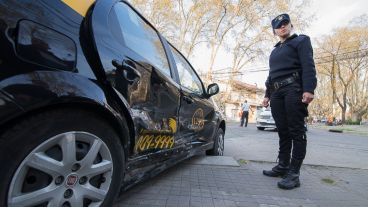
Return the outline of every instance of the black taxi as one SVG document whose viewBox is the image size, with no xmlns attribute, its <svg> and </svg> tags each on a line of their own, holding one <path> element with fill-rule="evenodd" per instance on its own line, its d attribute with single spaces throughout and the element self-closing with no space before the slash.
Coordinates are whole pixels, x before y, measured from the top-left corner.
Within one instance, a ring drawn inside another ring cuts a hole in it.
<svg viewBox="0 0 368 207">
<path fill-rule="evenodd" d="M 31 206 L 38 207 L 54 207 L 111 206 L 119 190 L 124 190 L 138 182 L 155 175 L 181 161 L 196 154 L 205 152 L 210 155 L 223 155 L 224 145 L 225 122 L 211 97 L 219 92 L 219 86 L 214 83 L 205 88 L 200 78 L 186 58 L 172 45 L 138 12 L 127 1 L 109 0 L 20 0 L 1 0 L 0 5 L 0 176 L 0 206 L 17 207 Z"/>
</svg>

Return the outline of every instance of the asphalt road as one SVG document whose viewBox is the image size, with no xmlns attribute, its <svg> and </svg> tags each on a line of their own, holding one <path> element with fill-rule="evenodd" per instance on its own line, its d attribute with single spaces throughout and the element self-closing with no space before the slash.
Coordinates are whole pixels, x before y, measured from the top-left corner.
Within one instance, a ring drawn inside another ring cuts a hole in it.
<svg viewBox="0 0 368 207">
<path fill-rule="evenodd" d="M 356 135 L 341 133 L 334 133 L 323 130 L 310 127 L 307 133 L 308 145 L 306 158 L 304 162 L 306 164 L 351 168 L 368 169 L 368 136 Z M 276 131 L 270 130 L 261 131 L 256 128 L 255 124 L 248 124 L 248 127 L 240 127 L 238 123 L 228 123 L 225 138 L 225 156 L 232 156 L 236 159 L 241 159 L 259 161 L 273 162 L 277 159 L 278 145 L 278 135 Z"/>
</svg>

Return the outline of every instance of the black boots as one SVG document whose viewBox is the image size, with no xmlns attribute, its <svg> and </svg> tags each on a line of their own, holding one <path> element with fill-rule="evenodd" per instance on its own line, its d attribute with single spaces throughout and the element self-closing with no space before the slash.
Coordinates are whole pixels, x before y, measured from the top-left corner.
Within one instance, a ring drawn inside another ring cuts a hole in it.
<svg viewBox="0 0 368 207">
<path fill-rule="evenodd" d="M 284 155 L 280 154 L 278 158 L 279 158 L 279 160 L 278 165 L 277 165 L 270 170 L 263 170 L 263 174 L 270 177 L 281 177 L 285 175 L 286 175 L 289 170 L 290 159 L 290 155 Z"/>
<path fill-rule="evenodd" d="M 295 188 L 300 186 L 299 176 L 300 174 L 300 170 L 302 163 L 303 160 L 291 159 L 291 164 L 290 161 L 290 156 L 288 155 L 283 155 L 279 154 L 279 160 L 278 165 L 277 165 L 270 170 L 269 171 L 265 170 L 263 172 L 264 175 L 271 177 L 282 177 L 282 180 L 278 182 L 278 187 L 282 189 L 287 189 L 287 190 Z"/>
<path fill-rule="evenodd" d="M 300 160 L 292 159 L 291 161 L 290 168 L 287 174 L 282 180 L 278 182 L 278 187 L 282 189 L 287 189 L 287 190 L 295 188 L 300 186 L 299 176 L 300 174 L 300 169 L 302 164 L 302 160 Z"/>
</svg>

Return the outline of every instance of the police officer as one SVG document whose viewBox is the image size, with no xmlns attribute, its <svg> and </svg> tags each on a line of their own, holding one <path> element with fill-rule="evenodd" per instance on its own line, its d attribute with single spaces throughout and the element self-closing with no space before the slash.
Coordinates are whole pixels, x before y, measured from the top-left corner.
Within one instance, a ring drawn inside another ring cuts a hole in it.
<svg viewBox="0 0 368 207">
<path fill-rule="evenodd" d="M 300 186 L 299 175 L 301 165 L 306 154 L 306 147 L 307 143 L 304 125 L 304 119 L 308 114 L 307 107 L 314 97 L 314 93 L 317 83 L 315 66 L 313 58 L 313 51 L 309 37 L 305 35 L 292 34 L 293 27 L 288 14 L 281 14 L 271 21 L 274 35 L 278 36 L 280 41 L 276 44 L 269 58 L 269 65 L 270 69 L 266 84 L 266 93 L 262 104 L 266 108 L 270 102 L 272 114 L 278 130 L 279 140 L 279 145 L 278 164 L 270 170 L 264 170 L 263 174 L 267 176 L 276 177 L 284 177 L 278 183 L 278 187 L 284 189 L 292 189 Z"/>
<path fill-rule="evenodd" d="M 249 114 L 250 105 L 247 102 L 247 100 L 245 100 L 242 106 L 242 113 L 240 126 L 242 127 L 244 123 L 244 119 L 245 121 L 245 125 L 243 126 L 247 127 Z"/>
</svg>

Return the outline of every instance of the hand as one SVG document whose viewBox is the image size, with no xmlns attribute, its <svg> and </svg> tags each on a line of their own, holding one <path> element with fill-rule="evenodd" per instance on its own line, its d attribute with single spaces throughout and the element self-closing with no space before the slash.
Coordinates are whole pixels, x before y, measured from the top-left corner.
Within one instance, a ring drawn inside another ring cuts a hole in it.
<svg viewBox="0 0 368 207">
<path fill-rule="evenodd" d="M 304 92 L 303 95 L 302 102 L 308 104 L 314 99 L 314 95 L 312 93 L 308 92 Z"/>
<path fill-rule="evenodd" d="M 262 104 L 263 107 L 268 107 L 269 105 L 269 98 L 264 98 Z"/>
</svg>

